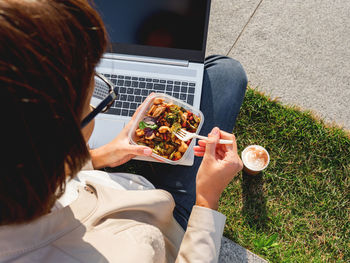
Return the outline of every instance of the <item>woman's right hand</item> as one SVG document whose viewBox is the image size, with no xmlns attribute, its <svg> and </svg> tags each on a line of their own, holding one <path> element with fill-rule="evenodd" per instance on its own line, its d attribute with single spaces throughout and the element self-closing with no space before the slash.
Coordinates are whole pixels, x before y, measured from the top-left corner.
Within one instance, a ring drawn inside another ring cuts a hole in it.
<svg viewBox="0 0 350 263">
<path fill-rule="evenodd" d="M 203 156 L 203 159 L 198 171 L 196 181 L 196 205 L 206 207 L 217 211 L 219 199 L 223 191 L 230 182 L 237 174 L 243 168 L 243 164 L 237 152 L 237 146 L 235 136 L 226 132 L 220 130 L 219 128 L 215 127 L 208 136 L 208 141 L 199 140 L 199 146 L 195 146 L 194 150 L 196 156 Z M 233 144 L 223 145 L 218 143 L 219 139 L 233 140 Z"/>
</svg>

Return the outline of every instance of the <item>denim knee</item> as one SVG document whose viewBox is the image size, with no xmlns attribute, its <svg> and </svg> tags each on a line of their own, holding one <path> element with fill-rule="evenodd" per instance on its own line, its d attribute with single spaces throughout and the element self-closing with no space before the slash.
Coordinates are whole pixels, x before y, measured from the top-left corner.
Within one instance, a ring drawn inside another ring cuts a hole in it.
<svg viewBox="0 0 350 263">
<path fill-rule="evenodd" d="M 227 57 L 224 59 L 222 59 L 222 69 L 225 73 L 224 75 L 229 79 L 226 81 L 233 81 L 238 84 L 235 88 L 239 87 L 242 91 L 246 91 L 248 81 L 246 73 L 241 63 L 233 58 Z"/>
<path fill-rule="evenodd" d="M 205 62 L 206 69 L 211 68 L 215 71 L 217 77 L 222 81 L 219 82 L 228 84 L 227 87 L 231 87 L 235 89 L 240 89 L 244 93 L 245 93 L 247 86 L 248 81 L 246 73 L 241 63 L 234 59 L 226 56 L 218 55 L 214 55 L 207 58 Z M 234 85 L 229 85 L 232 84 L 234 83 Z"/>
</svg>

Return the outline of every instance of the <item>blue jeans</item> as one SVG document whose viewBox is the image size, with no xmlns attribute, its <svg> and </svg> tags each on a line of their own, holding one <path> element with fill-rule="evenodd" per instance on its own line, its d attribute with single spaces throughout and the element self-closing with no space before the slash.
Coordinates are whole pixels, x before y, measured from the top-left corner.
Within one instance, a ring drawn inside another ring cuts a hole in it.
<svg viewBox="0 0 350 263">
<path fill-rule="evenodd" d="M 247 78 L 244 70 L 239 62 L 231 58 L 223 56 L 211 56 L 205 59 L 205 66 L 200 110 L 204 113 L 205 121 L 201 130 L 200 134 L 206 135 L 216 126 L 223 130 L 231 133 L 235 124 L 236 119 L 243 101 L 247 85 Z M 150 171 L 142 175 L 150 181 L 156 188 L 165 190 L 171 193 L 175 201 L 174 217 L 183 228 L 186 229 L 188 221 L 192 208 L 195 203 L 196 189 L 196 175 L 201 162 L 201 158 L 195 157 L 194 165 L 190 167 L 186 166 L 172 166 L 167 164 L 155 163 L 148 163 L 151 167 Z"/>
</svg>

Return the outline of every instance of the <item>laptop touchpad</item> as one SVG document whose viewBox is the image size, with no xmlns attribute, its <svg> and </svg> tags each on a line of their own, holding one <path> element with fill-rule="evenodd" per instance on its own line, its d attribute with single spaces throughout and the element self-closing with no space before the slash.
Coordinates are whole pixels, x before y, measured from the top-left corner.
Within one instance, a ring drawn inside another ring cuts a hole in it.
<svg viewBox="0 0 350 263">
<path fill-rule="evenodd" d="M 92 149 L 97 148 L 106 144 L 114 139 L 121 131 L 124 127 L 126 121 L 109 119 L 100 118 L 96 118 L 95 121 L 95 125 L 94 130 L 90 138 L 88 143 L 90 148 Z"/>
</svg>

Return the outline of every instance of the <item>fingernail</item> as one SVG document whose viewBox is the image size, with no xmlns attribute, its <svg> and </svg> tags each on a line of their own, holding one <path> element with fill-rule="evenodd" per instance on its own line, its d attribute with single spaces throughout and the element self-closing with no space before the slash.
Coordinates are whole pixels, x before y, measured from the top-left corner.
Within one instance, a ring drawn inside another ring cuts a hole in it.
<svg viewBox="0 0 350 263">
<path fill-rule="evenodd" d="M 152 152 L 152 150 L 148 148 L 146 149 L 144 149 L 144 154 L 146 155 L 150 155 Z"/>
<path fill-rule="evenodd" d="M 218 135 L 219 134 L 219 130 L 216 126 L 215 129 L 214 127 L 211 133 L 213 135 Z"/>
</svg>

